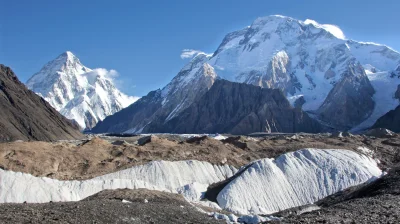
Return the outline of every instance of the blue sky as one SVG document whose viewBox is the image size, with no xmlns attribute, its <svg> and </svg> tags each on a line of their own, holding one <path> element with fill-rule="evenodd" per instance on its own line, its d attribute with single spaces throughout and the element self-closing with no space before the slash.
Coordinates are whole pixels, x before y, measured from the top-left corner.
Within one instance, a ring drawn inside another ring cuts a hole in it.
<svg viewBox="0 0 400 224">
<path fill-rule="evenodd" d="M 76 0 L 59 1 L 49 0 L 0 0 L 2 11 L 0 15 L 0 62 L 11 67 L 24 83 L 31 75 L 40 70 L 43 65 L 68 49 L 79 57 L 86 66 L 93 68 L 115 69 L 119 72 L 118 85 L 123 91 L 131 95 L 141 96 L 152 90 L 162 87 L 170 81 L 187 61 L 179 58 L 183 49 L 195 49 L 212 53 L 218 46 L 226 33 L 245 27 L 258 17 L 276 14 L 284 15 L 303 20 L 309 18 L 321 23 L 336 24 L 343 30 L 347 38 L 356 40 L 369 41 L 385 44 L 400 51 L 399 0 L 386 0 L 382 1 L 370 0 L 338 0 L 332 1 L 310 0 L 283 0 L 277 1 L 257 0 L 204 0 L 200 1 L 178 0 L 160 1 L 148 0 L 115 0 L 111 1 L 93 0 L 80 1 Z"/>
</svg>

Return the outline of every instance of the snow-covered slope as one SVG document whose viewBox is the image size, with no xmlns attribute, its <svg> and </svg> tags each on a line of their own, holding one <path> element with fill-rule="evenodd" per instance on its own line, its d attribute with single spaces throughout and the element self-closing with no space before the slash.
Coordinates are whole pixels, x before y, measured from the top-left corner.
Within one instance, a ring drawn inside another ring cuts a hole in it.
<svg viewBox="0 0 400 224">
<path fill-rule="evenodd" d="M 68 51 L 59 56 L 54 60 L 49 62 L 37 73 L 32 76 L 27 82 L 27 87 L 45 99 L 57 110 L 66 117 L 74 120 L 83 128 L 91 128 L 99 121 L 130 105 L 138 99 L 137 97 L 130 97 L 122 93 L 114 86 L 112 78 L 117 72 L 113 70 L 109 71 L 105 69 L 90 69 L 84 66 L 76 56 Z"/>
<path fill-rule="evenodd" d="M 83 181 L 62 181 L 46 178 L 35 177 L 29 174 L 0 170 L 0 203 L 9 202 L 21 203 L 25 201 L 35 203 L 40 203 L 52 201 L 77 201 L 94 194 L 105 189 L 111 189 L 128 188 L 132 189 L 143 188 L 180 193 L 194 199 L 193 195 L 201 195 L 200 190 L 205 191 L 207 186 L 215 182 L 221 181 L 233 175 L 237 171 L 234 167 L 212 165 L 206 162 L 192 161 L 180 161 L 176 162 L 160 161 L 155 161 L 141 166 L 133 167 L 129 169 Z"/>
<path fill-rule="evenodd" d="M 167 86 L 157 92 L 156 97 L 149 97 L 142 104 L 129 108 L 129 116 L 123 119 L 130 120 L 129 124 L 113 119 L 102 124 L 96 131 L 101 132 L 107 132 L 111 130 L 119 132 L 132 132 L 136 133 L 156 131 L 153 127 L 163 123 L 176 116 L 199 98 L 217 78 L 226 79 L 230 81 L 247 83 L 266 88 L 278 88 L 282 90 L 293 105 L 297 99 L 304 99 L 303 110 L 314 113 L 318 118 L 335 127 L 347 129 L 358 125 L 372 114 L 375 107 L 372 96 L 374 92 L 365 72 L 359 68 L 363 65 L 369 65 L 380 71 L 393 71 L 400 63 L 400 53 L 386 46 L 378 44 L 348 40 L 340 29 L 333 25 L 319 24 L 315 21 L 310 20 L 302 21 L 283 16 L 268 16 L 256 19 L 249 27 L 227 34 L 218 48 L 212 56 L 201 53 L 194 57 Z M 157 105 L 152 111 L 145 111 L 139 108 L 149 102 L 153 102 L 152 106 Z M 331 96 L 340 95 L 338 99 L 326 99 L 338 82 L 343 88 L 339 86 Z M 358 105 L 354 102 L 368 101 L 362 110 L 357 110 Z M 346 75 L 348 79 L 341 83 Z M 354 89 L 360 90 L 357 95 Z M 324 109 L 320 107 L 326 102 Z M 204 77 L 209 77 L 206 83 Z M 319 112 L 324 114 L 321 118 Z M 344 105 L 339 104 L 346 101 Z"/>
<path fill-rule="evenodd" d="M 270 16 L 256 19 L 251 26 L 243 30 L 232 33 L 228 35 L 210 60 L 209 64 L 215 67 L 217 75 L 229 80 L 243 82 L 270 88 L 281 88 L 286 92 L 289 98 L 294 98 L 303 95 L 306 101 L 303 107 L 306 111 L 318 109 L 321 105 L 334 85 L 339 81 L 349 65 L 358 63 L 365 64 L 370 64 L 379 69 L 388 71 L 394 69 L 400 60 L 400 54 L 385 46 L 372 43 L 364 43 L 338 38 L 318 23 L 306 21 L 305 22 L 282 16 Z"/>
<path fill-rule="evenodd" d="M 289 208 L 312 203 L 320 199 L 344 189 L 365 182 L 374 178 L 380 177 L 382 173 L 373 159 L 355 152 L 345 150 L 311 149 L 304 149 L 298 151 L 285 154 L 280 156 L 276 159 L 265 159 L 257 161 L 253 164 L 238 177 L 228 184 L 218 195 L 217 200 L 220 206 L 230 211 L 242 214 L 268 214 Z"/>
</svg>

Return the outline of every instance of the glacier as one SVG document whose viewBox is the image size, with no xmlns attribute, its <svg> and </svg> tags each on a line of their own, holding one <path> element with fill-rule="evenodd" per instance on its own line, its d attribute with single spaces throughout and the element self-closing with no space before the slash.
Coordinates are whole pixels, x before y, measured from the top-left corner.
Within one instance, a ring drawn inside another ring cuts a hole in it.
<svg viewBox="0 0 400 224">
<path fill-rule="evenodd" d="M 219 205 L 226 210 L 239 214 L 269 214 L 289 208 L 313 203 L 320 199 L 352 186 L 360 184 L 380 177 L 382 172 L 377 165 L 376 161 L 369 157 L 352 151 L 344 150 L 318 149 L 305 149 L 284 154 L 275 159 L 263 159 L 255 162 L 238 177 L 233 180 L 218 194 L 217 199 Z"/>
<path fill-rule="evenodd" d="M 194 201 L 194 195 L 202 196 L 200 191 L 204 190 L 204 185 L 208 186 L 212 183 L 224 180 L 232 175 L 237 171 L 234 167 L 213 165 L 207 162 L 203 162 L 191 160 L 189 161 L 178 161 L 174 162 L 164 161 L 154 161 L 144 165 L 132 167 L 132 168 L 101 176 L 92 179 L 80 181 L 63 181 L 42 177 L 35 177 L 29 174 L 10 171 L 0 170 L 0 203 L 20 203 L 24 202 L 33 203 L 39 203 L 63 201 L 78 201 L 106 189 L 114 189 L 127 188 L 131 189 L 146 188 L 152 190 L 156 190 L 177 193 L 181 193 Z"/>
<path fill-rule="evenodd" d="M 217 201 L 220 207 L 228 211 L 238 214 L 266 214 L 292 207 L 311 203 L 344 189 L 380 177 L 382 173 L 377 164 L 371 157 L 347 150 L 311 149 L 305 149 L 284 154 L 275 159 L 264 159 L 253 162 L 246 170 L 224 187 L 217 197 Z M 35 177 L 29 174 L 10 171 L 0 170 L 0 203 L 39 203 L 63 201 L 78 201 L 106 189 L 115 189 L 126 188 L 133 189 L 144 188 L 181 194 L 190 202 L 206 205 L 208 204 L 200 200 L 210 184 L 225 180 L 239 171 L 235 168 L 227 165 L 221 166 L 194 160 L 186 161 L 154 161 L 144 165 L 138 166 L 86 180 L 61 181 L 44 177 Z"/>
</svg>

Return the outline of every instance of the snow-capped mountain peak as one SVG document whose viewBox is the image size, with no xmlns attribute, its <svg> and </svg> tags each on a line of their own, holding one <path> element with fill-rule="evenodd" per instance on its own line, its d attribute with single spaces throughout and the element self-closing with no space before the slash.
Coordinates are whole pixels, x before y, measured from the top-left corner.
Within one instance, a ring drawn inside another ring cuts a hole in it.
<svg viewBox="0 0 400 224">
<path fill-rule="evenodd" d="M 130 97 L 120 92 L 113 83 L 113 79 L 118 73 L 114 70 L 107 70 L 102 68 L 94 69 L 86 68 L 72 52 L 66 51 L 53 60 L 49 62 L 37 73 L 30 78 L 27 83 L 28 88 L 29 88 L 45 99 L 56 109 L 67 118 L 75 120 L 82 128 L 91 128 L 99 121 L 112 114 L 128 106 L 137 100 L 137 97 Z"/>
<path fill-rule="evenodd" d="M 346 39 L 344 33 L 338 26 L 329 24 L 320 24 L 315 21 L 310 19 L 306 19 L 303 23 L 307 25 L 307 24 L 311 24 L 315 27 L 317 28 L 321 28 L 325 30 L 333 35 L 337 38 L 345 40 Z"/>
<path fill-rule="evenodd" d="M 84 66 L 76 56 L 70 51 L 66 51 L 58 56 L 57 58 L 47 63 L 39 72 L 35 74 L 27 81 L 27 87 L 34 91 L 43 97 L 44 97 L 54 91 L 51 84 L 62 78 L 76 81 L 80 78 L 79 76 L 92 70 Z M 70 100 L 74 97 L 72 86 L 65 86 L 64 90 L 66 90 L 62 93 L 63 97 L 55 97 L 53 102 L 49 102 L 55 109 L 59 110 Z M 46 83 L 49 85 L 44 85 Z"/>
<path fill-rule="evenodd" d="M 292 105 L 302 105 L 299 107 L 331 127 L 343 130 L 347 130 L 361 124 L 368 119 L 375 120 L 389 109 L 394 109 L 391 104 L 384 105 L 394 93 L 394 88 L 380 88 L 388 83 L 377 84 L 379 80 L 388 80 L 389 76 L 386 71 L 393 71 L 400 63 L 400 53 L 384 45 L 372 43 L 354 41 L 345 36 L 344 32 L 336 25 L 322 24 L 310 19 L 304 21 L 280 15 L 274 15 L 257 18 L 250 26 L 227 34 L 212 56 L 198 55 L 191 60 L 159 94 L 150 94 L 142 104 L 137 104 L 138 108 L 130 106 L 131 111 L 128 119 L 136 121 L 128 124 L 116 124 L 118 118 L 110 119 L 99 127 L 97 131 L 158 132 L 157 125 L 161 124 L 176 116 L 202 96 L 213 84 L 216 79 L 225 79 L 229 81 L 250 84 L 266 88 L 276 88 L 282 90 Z M 142 106 L 150 102 L 152 111 L 142 110 Z"/>
</svg>

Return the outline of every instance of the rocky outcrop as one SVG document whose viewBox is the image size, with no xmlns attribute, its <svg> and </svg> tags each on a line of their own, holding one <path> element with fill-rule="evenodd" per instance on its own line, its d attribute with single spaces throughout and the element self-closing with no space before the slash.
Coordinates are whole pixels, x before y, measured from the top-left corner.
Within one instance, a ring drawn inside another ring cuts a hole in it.
<svg viewBox="0 0 400 224">
<path fill-rule="evenodd" d="M 400 133 L 400 105 L 395 108 L 395 109 L 390 111 L 380 118 L 377 121 L 373 126 L 372 128 L 385 128 L 398 133 L 399 131 Z"/>
<path fill-rule="evenodd" d="M 0 142 L 3 142 L 19 140 L 30 140 L 51 141 L 63 139 L 72 139 L 83 138 L 83 135 L 79 131 L 77 126 L 75 126 L 68 120 L 51 107 L 45 100 L 26 88 L 18 79 L 10 68 L 0 64 Z"/>
<path fill-rule="evenodd" d="M 150 136 L 145 136 L 137 140 L 137 144 L 141 146 L 142 146 L 153 141 L 157 141 L 158 137 L 154 135 L 148 135 Z"/>
<path fill-rule="evenodd" d="M 375 104 L 372 97 L 375 91 L 368 79 L 362 66 L 359 64 L 350 64 L 347 71 L 344 72 L 342 78 L 329 93 L 323 104 L 317 111 L 321 120 L 329 123 L 339 129 L 343 130 L 347 130 L 363 121 L 371 115 Z"/>
<path fill-rule="evenodd" d="M 398 99 L 400 102 L 400 84 L 399 86 L 398 84 L 397 89 L 395 93 L 395 97 L 394 95 L 395 99 Z"/>
<path fill-rule="evenodd" d="M 383 128 L 374 128 L 376 129 L 371 129 L 365 132 L 364 135 L 369 136 L 375 137 L 378 138 L 388 138 L 395 137 L 395 134 L 391 131 L 387 129 Z"/>
<path fill-rule="evenodd" d="M 397 68 L 391 72 L 390 77 L 392 78 L 396 78 L 394 77 L 400 78 L 400 65 L 398 66 L 397 67 Z"/>
<path fill-rule="evenodd" d="M 306 102 L 303 96 L 300 96 L 300 97 L 296 99 L 294 103 L 294 107 L 297 108 L 301 109 L 305 102 Z"/>
<path fill-rule="evenodd" d="M 208 60 L 208 58 L 204 55 L 200 55 L 196 57 L 191 66 L 191 70 L 188 70 L 187 67 L 183 68 L 176 78 L 174 78 L 171 83 L 164 88 L 162 92 L 165 97 L 162 102 L 162 106 L 152 117 L 152 121 L 144 125 L 142 133 L 155 133 L 159 131 L 161 126 L 168 121 L 177 116 L 194 102 L 198 101 L 200 97 L 208 91 L 215 81 L 217 77 L 212 67 L 203 61 Z M 196 66 L 196 69 L 192 68 Z"/>
<path fill-rule="evenodd" d="M 254 132 L 308 132 L 313 133 L 321 131 L 321 127 L 318 122 L 312 119 L 305 113 L 299 109 L 292 108 L 280 89 L 265 89 L 251 85 L 245 84 L 235 83 L 223 80 L 217 80 L 209 91 L 197 102 L 196 102 L 184 111 L 177 117 L 167 122 L 156 131 L 162 132 L 185 133 L 219 133 L 248 134 Z"/>
</svg>

